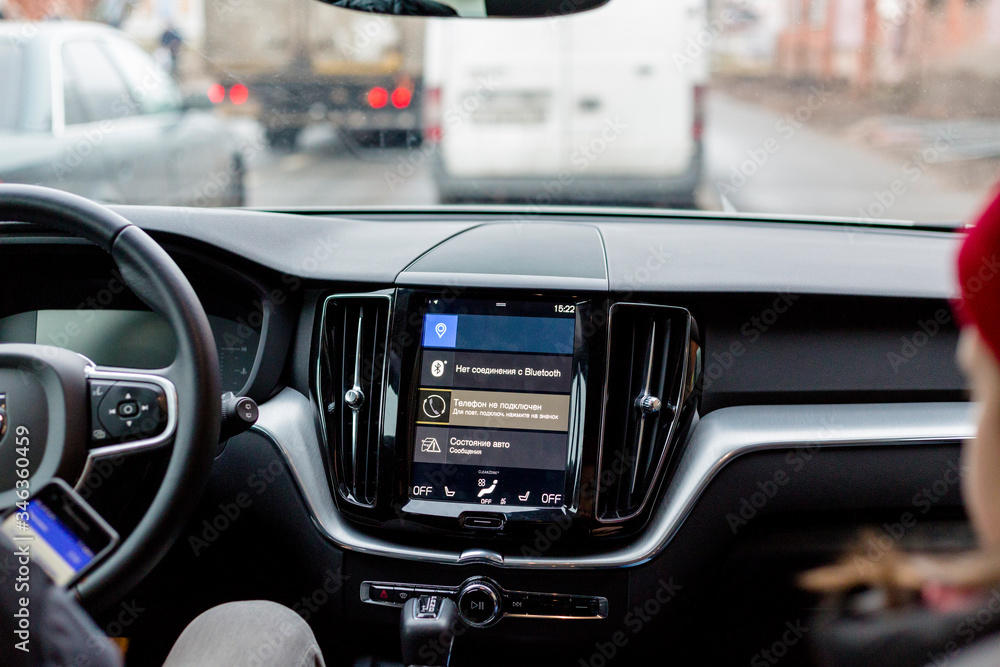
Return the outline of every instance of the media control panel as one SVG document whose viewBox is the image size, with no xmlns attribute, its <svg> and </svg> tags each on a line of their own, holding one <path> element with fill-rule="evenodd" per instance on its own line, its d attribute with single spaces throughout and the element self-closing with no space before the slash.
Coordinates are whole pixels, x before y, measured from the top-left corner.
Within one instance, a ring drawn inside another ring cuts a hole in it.
<svg viewBox="0 0 1000 667">
<path fill-rule="evenodd" d="M 401 583 L 364 581 L 361 585 L 360 595 L 363 602 L 401 608 L 410 598 L 422 595 L 440 595 L 453 600 L 458 606 L 460 616 L 465 623 L 473 627 L 488 627 L 505 616 L 566 619 L 602 619 L 608 616 L 608 603 L 605 597 L 505 590 L 492 580 L 484 577 L 474 577 L 455 587 Z"/>
<path fill-rule="evenodd" d="M 90 441 L 96 445 L 100 445 L 139 440 L 160 435 L 165 429 L 167 421 L 167 406 L 166 395 L 162 387 L 152 383 L 123 380 L 92 380 L 89 383 L 91 413 L 90 424 Z"/>
</svg>

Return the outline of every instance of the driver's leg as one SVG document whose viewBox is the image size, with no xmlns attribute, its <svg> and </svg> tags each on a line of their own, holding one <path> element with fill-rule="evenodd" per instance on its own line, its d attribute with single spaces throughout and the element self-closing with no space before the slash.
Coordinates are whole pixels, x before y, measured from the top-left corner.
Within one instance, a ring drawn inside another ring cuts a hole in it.
<svg viewBox="0 0 1000 667">
<path fill-rule="evenodd" d="M 315 637 L 307 623 L 297 614 L 285 606 L 269 601 L 242 601 L 223 604 L 204 612 L 190 623 L 175 643 L 163 667 L 223 667 L 241 665 L 304 667 L 324 667 L 324 661 Z"/>
</svg>

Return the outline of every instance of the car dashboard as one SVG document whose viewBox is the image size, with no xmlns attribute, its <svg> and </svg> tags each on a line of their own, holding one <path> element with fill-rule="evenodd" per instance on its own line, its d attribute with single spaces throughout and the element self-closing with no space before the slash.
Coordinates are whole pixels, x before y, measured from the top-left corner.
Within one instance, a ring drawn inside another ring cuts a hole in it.
<svg viewBox="0 0 1000 667">
<path fill-rule="evenodd" d="M 220 355 L 224 390 L 254 398 L 261 410 L 254 427 L 222 444 L 205 497 L 172 551 L 135 594 L 149 610 L 130 628 L 137 662 L 160 660 L 186 619 L 225 599 L 268 598 L 288 604 L 310 622 L 326 651 L 398 660 L 399 607 L 412 596 L 435 591 L 456 600 L 467 631 L 456 640 L 454 664 L 603 664 L 615 655 L 742 663 L 814 604 L 794 586 L 794 574 L 854 546 L 864 525 L 891 536 L 894 543 L 956 549 L 970 541 L 953 475 L 961 441 L 974 433 L 964 380 L 953 359 L 958 330 L 949 306 L 958 233 L 917 227 L 865 226 L 842 221 L 574 209 L 474 208 L 278 212 L 121 207 L 116 210 L 158 240 L 184 269 L 207 311 Z M 0 228 L 0 266 L 6 297 L 0 310 L 0 342 L 37 342 L 72 348 L 102 364 L 170 364 L 172 340 L 148 309 L 116 281 L 113 264 L 93 246 L 12 223 Z M 801 645 L 786 664 L 809 663 Z M 903 515 L 917 518 L 901 532 L 893 529 Z"/>
</svg>

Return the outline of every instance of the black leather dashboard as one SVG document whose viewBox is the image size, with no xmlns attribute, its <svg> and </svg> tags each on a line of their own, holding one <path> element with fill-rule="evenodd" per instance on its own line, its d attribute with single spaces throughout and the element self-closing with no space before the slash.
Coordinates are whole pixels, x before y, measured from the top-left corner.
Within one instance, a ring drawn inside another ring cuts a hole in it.
<svg viewBox="0 0 1000 667">
<path fill-rule="evenodd" d="M 266 531 L 292 514 L 299 533 L 286 536 L 302 567 L 289 584 L 296 591 L 314 586 L 331 570 L 340 578 L 333 604 L 316 613 L 335 620 L 349 617 L 385 631 L 396 622 L 395 610 L 362 603 L 358 585 L 375 580 L 455 586 L 472 575 L 494 577 L 504 588 L 602 596 L 612 607 L 609 617 L 560 635 L 567 645 L 622 629 L 624 610 L 673 577 L 692 596 L 700 595 L 730 551 L 767 527 L 810 531 L 861 524 L 913 508 L 916 494 L 938 481 L 955 461 L 960 441 L 970 433 L 964 381 L 953 360 L 957 327 L 950 314 L 953 257 L 960 237 L 954 231 L 860 226 L 834 220 L 727 219 L 710 215 L 661 216 L 618 210 L 599 216 L 579 209 L 525 215 L 512 209 L 358 211 L 279 213 L 253 211 L 118 207 L 117 211 L 162 242 L 210 281 L 220 266 L 248 290 L 239 307 L 270 312 L 251 384 L 262 411 L 255 431 L 229 442 L 220 459 L 199 521 L 212 518 L 213 506 L 260 483 L 266 501 L 246 509 L 247 523 Z M 671 461 L 642 533 L 604 545 L 532 546 L 536 555 L 492 548 L 488 538 L 459 548 L 430 539 L 399 540 L 345 519 L 331 490 L 315 385 L 319 315 L 327 296 L 430 288 L 451 292 L 542 294 L 554 292 L 684 308 L 700 330 L 701 385 L 695 421 Z M 511 638 L 558 653 L 552 622 L 512 617 L 480 633 L 501 659 Z M 85 248 L 13 223 L 0 226 L 0 256 L 26 247 L 78 256 L 73 270 L 86 270 Z M 166 572 L 243 556 L 251 538 L 241 529 L 224 538 L 204 561 L 180 552 Z M 733 531 L 731 518 L 780 469 L 790 476 L 787 484 Z M 960 520 L 958 488 L 951 485 L 934 501 L 928 515 Z M 837 540 L 813 547 L 827 554 L 844 546 Z M 258 593 L 261 584 L 247 582 L 238 595 Z M 18 305 L 31 306 L 31 293 L 20 293 Z M 673 612 L 656 621 L 673 628 Z M 51 280 L 37 298 L 50 300 Z M 72 270 L 62 268 L 58 279 L 70 281 Z"/>
</svg>

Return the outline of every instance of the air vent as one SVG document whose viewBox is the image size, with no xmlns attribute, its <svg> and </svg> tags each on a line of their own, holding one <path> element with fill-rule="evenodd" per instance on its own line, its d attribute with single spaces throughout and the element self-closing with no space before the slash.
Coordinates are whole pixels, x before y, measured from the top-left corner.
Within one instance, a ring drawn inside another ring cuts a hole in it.
<svg viewBox="0 0 1000 667">
<path fill-rule="evenodd" d="M 386 358 L 391 300 L 389 295 L 339 295 L 328 298 L 324 307 L 318 365 L 318 393 L 332 466 L 333 482 L 341 499 L 358 507 L 371 508 L 376 504 L 382 419 L 382 409 L 386 383 Z"/>
<path fill-rule="evenodd" d="M 686 404 L 692 395 L 695 376 L 696 347 L 693 343 L 693 320 L 686 309 L 655 305 L 619 303 L 611 306 L 609 326 L 608 368 L 597 501 L 597 519 L 607 522 L 623 521 L 638 515 L 653 492 L 669 459 L 672 444 L 682 416 L 687 416 Z"/>
</svg>

